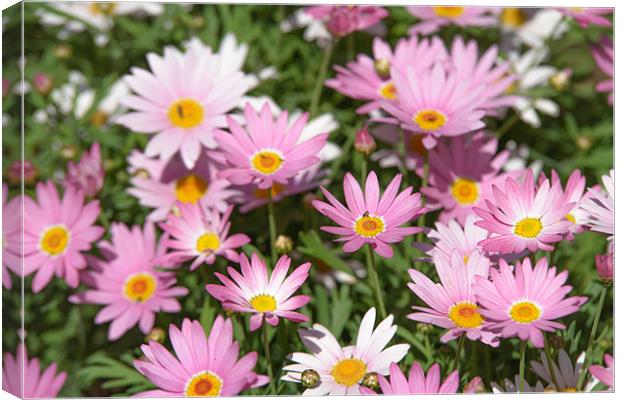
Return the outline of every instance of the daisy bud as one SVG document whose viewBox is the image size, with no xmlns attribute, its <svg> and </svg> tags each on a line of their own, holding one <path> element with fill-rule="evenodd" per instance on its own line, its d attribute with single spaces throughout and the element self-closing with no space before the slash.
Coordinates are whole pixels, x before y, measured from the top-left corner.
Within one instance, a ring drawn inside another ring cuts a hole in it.
<svg viewBox="0 0 620 400">
<path fill-rule="evenodd" d="M 38 175 L 37 168 L 30 161 L 26 160 L 23 161 L 19 160 L 12 163 L 9 167 L 8 172 L 8 177 L 11 184 L 17 184 L 21 182 L 22 178 L 22 163 L 23 165 L 23 179 L 25 184 L 29 184 L 34 183 Z"/>
<path fill-rule="evenodd" d="M 294 243 L 292 239 L 288 236 L 284 235 L 279 235 L 276 240 L 275 245 L 276 251 L 280 254 L 286 254 L 290 252 L 293 248 Z"/>
<path fill-rule="evenodd" d="M 141 178 L 148 179 L 150 176 L 149 172 L 146 169 L 140 168 L 136 170 L 133 175 L 135 177 Z"/>
<path fill-rule="evenodd" d="M 46 73 L 39 72 L 35 74 L 33 79 L 33 83 L 36 90 L 41 94 L 45 96 L 50 93 L 53 87 L 53 82 L 50 77 Z"/>
<path fill-rule="evenodd" d="M 374 63 L 374 67 L 375 71 L 380 78 L 386 79 L 390 77 L 390 65 L 389 60 L 385 59 L 377 59 Z"/>
<path fill-rule="evenodd" d="M 72 145 L 69 145 L 62 147 L 60 151 L 61 156 L 67 159 L 71 159 L 75 157 L 77 154 L 77 146 Z"/>
<path fill-rule="evenodd" d="M 359 152 L 367 156 L 371 154 L 376 148 L 376 143 L 374 139 L 370 134 L 368 130 L 367 126 L 363 126 L 356 134 L 354 145 L 355 149 Z"/>
<path fill-rule="evenodd" d="M 200 16 L 194 16 L 191 21 L 191 26 L 194 28 L 199 28 L 203 27 L 205 23 L 205 19 L 204 17 L 199 15 Z"/>
<path fill-rule="evenodd" d="M 145 342 L 148 343 L 151 341 L 155 341 L 161 344 L 165 342 L 166 336 L 166 332 L 162 329 L 158 327 L 154 327 L 148 334 L 145 338 Z"/>
<path fill-rule="evenodd" d="M 373 372 L 370 372 L 365 374 L 361 382 L 361 385 L 376 392 L 378 392 L 380 388 L 380 386 L 377 373 Z"/>
<path fill-rule="evenodd" d="M 60 44 L 54 49 L 54 53 L 57 57 L 62 59 L 70 57 L 72 53 L 72 49 L 71 46 L 64 44 Z"/>
<path fill-rule="evenodd" d="M 423 323 L 418 323 L 416 327 L 416 329 L 420 332 L 425 334 L 431 331 L 432 330 L 432 326 L 431 324 Z"/>
<path fill-rule="evenodd" d="M 614 268 L 613 253 L 608 254 L 596 255 L 595 258 L 597 271 L 601 280 L 607 284 L 611 283 L 613 280 Z"/>
<path fill-rule="evenodd" d="M 473 378 L 467 383 L 466 383 L 463 389 L 463 393 L 484 393 L 485 391 L 484 383 L 481 378 L 480 376 L 477 376 Z"/>
<path fill-rule="evenodd" d="M 565 70 L 559 71 L 550 77 L 549 80 L 550 85 L 557 91 L 561 91 L 567 87 L 569 80 L 572 74 L 572 69 L 566 68 Z"/>
<path fill-rule="evenodd" d="M 584 135 L 579 135 L 576 140 L 576 144 L 578 148 L 584 151 L 586 151 L 592 146 L 592 142 L 590 138 L 588 136 Z"/>
<path fill-rule="evenodd" d="M 320 376 L 316 370 L 312 369 L 307 369 L 302 372 L 301 377 L 301 383 L 304 387 L 309 389 L 316 388 L 320 383 Z"/>
<path fill-rule="evenodd" d="M 605 351 L 613 346 L 609 339 L 604 338 L 599 340 L 598 339 L 597 345 L 603 350 L 601 351 Z"/>
</svg>

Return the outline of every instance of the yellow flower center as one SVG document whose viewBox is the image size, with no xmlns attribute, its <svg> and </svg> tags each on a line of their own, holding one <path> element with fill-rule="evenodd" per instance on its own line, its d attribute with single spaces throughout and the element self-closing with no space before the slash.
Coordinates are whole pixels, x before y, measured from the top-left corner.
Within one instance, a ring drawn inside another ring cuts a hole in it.
<svg viewBox="0 0 620 400">
<path fill-rule="evenodd" d="M 574 393 L 572 392 L 577 392 L 576 388 L 572 387 L 567 387 L 559 391 L 564 392 L 569 392 Z"/>
<path fill-rule="evenodd" d="M 569 7 L 569 10 L 575 13 L 582 13 L 584 9 L 583 7 Z"/>
<path fill-rule="evenodd" d="M 426 109 L 420 111 L 415 114 L 413 120 L 422 130 L 427 131 L 435 131 L 439 129 L 445 125 L 447 119 L 446 115 L 436 110 L 430 109 Z"/>
<path fill-rule="evenodd" d="M 206 396 L 211 397 L 220 395 L 223 384 L 222 379 L 215 374 L 209 371 L 205 371 L 193 375 L 187 383 L 185 387 L 184 396 Z"/>
<path fill-rule="evenodd" d="M 274 297 L 270 295 L 258 295 L 254 297 L 250 300 L 250 304 L 257 312 L 262 313 L 271 312 L 275 311 L 277 307 L 277 303 Z"/>
<path fill-rule="evenodd" d="M 476 304 L 469 302 L 461 302 L 456 304 L 455 304 L 449 309 L 448 316 L 457 327 L 462 328 L 475 328 L 480 326 L 484 321 L 483 317 L 481 315 L 478 311 L 478 307 Z"/>
<path fill-rule="evenodd" d="M 336 383 L 347 386 L 351 386 L 359 382 L 364 376 L 367 370 L 366 364 L 360 360 L 355 358 L 340 360 L 333 368 L 330 374 L 331 374 Z"/>
<path fill-rule="evenodd" d="M 174 126 L 187 129 L 192 128 L 198 125 L 203 121 L 204 115 L 204 110 L 202 105 L 197 101 L 192 99 L 184 98 L 172 103 L 168 110 L 168 116 L 170 121 Z"/>
<path fill-rule="evenodd" d="M 103 111 L 98 110 L 93 113 L 93 114 L 90 121 L 92 125 L 96 127 L 100 127 L 102 126 L 107 122 L 108 118 L 108 114 Z"/>
<path fill-rule="evenodd" d="M 396 100 L 397 96 L 395 87 L 393 83 L 389 82 L 382 85 L 379 90 L 379 94 L 384 98 L 390 100 Z"/>
<path fill-rule="evenodd" d="M 363 215 L 356 220 L 354 225 L 354 229 L 357 234 L 363 237 L 370 238 L 374 238 L 385 230 L 385 224 L 382 218 L 380 217 L 368 215 Z"/>
<path fill-rule="evenodd" d="M 566 219 L 574 224 L 576 224 L 576 220 L 574 216 L 570 213 L 565 216 Z"/>
<path fill-rule="evenodd" d="M 510 316 L 512 320 L 518 323 L 524 324 L 528 324 L 533 322 L 539 319 L 541 315 L 541 310 L 538 305 L 532 302 L 528 301 L 522 301 L 516 303 L 512 305 L 509 311 Z"/>
<path fill-rule="evenodd" d="M 152 297 L 155 292 L 157 285 L 156 278 L 150 273 L 145 272 L 141 273 L 136 273 L 128 276 L 125 281 L 123 288 L 124 295 L 130 300 L 134 302 L 146 302 Z"/>
<path fill-rule="evenodd" d="M 541 221 L 537 218 L 532 218 L 528 217 L 521 220 L 515 225 L 514 233 L 521 237 L 528 238 L 536 238 L 541 231 L 543 227 Z"/>
<path fill-rule="evenodd" d="M 268 198 L 268 190 L 270 190 L 272 198 L 274 198 L 281 193 L 286 189 L 286 186 L 282 185 L 278 183 L 274 183 L 271 187 L 270 189 L 257 189 L 255 191 L 255 198 L 263 200 Z"/>
<path fill-rule="evenodd" d="M 521 9 L 517 8 L 504 8 L 501 14 L 501 24 L 510 28 L 517 28 L 521 26 L 525 23 L 526 19 L 526 15 Z"/>
<path fill-rule="evenodd" d="M 176 187 L 175 191 L 177 200 L 178 200 L 184 203 L 190 203 L 194 204 L 205 194 L 208 189 L 208 183 L 200 177 L 196 175 L 190 174 L 176 181 Z"/>
<path fill-rule="evenodd" d="M 252 166 L 256 171 L 266 175 L 270 175 L 278 171 L 281 167 L 284 161 L 280 154 L 274 151 L 268 150 L 262 150 L 257 153 L 252 157 L 251 162 Z"/>
<path fill-rule="evenodd" d="M 117 7 L 117 4 L 113 2 L 108 2 L 106 3 L 93 3 L 89 5 L 89 10 L 92 15 L 106 15 L 108 16 L 113 15 Z"/>
<path fill-rule="evenodd" d="M 436 15 L 440 17 L 449 18 L 456 18 L 460 16 L 464 13 L 465 9 L 465 7 L 448 6 L 434 6 L 433 9 Z"/>
<path fill-rule="evenodd" d="M 68 246 L 70 238 L 70 233 L 64 226 L 60 226 L 60 225 L 51 227 L 45 230 L 42 235 L 40 241 L 40 248 L 46 253 L 51 256 L 56 256 L 64 253 Z"/>
<path fill-rule="evenodd" d="M 456 178 L 453 183 L 451 187 L 451 191 L 452 195 L 457 202 L 462 205 L 471 205 L 476 203 L 479 197 L 479 190 L 478 183 L 473 180 L 466 178 Z"/>
<path fill-rule="evenodd" d="M 197 239 L 196 246 L 196 250 L 201 253 L 206 252 L 210 252 L 218 250 L 220 246 L 220 242 L 219 237 L 216 233 L 208 232 L 203 234 Z"/>
</svg>

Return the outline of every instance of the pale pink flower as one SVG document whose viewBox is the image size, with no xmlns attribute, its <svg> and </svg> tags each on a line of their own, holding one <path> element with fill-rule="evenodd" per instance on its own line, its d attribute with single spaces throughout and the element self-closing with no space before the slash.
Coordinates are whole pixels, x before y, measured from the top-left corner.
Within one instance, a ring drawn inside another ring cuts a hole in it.
<svg viewBox="0 0 620 400">
<path fill-rule="evenodd" d="M 9 192 L 8 185 L 2 184 L 2 285 L 7 289 L 13 288 L 11 276 L 9 270 L 21 277 L 21 247 L 22 239 L 21 235 L 22 217 L 22 196 L 16 196 L 9 200 L 8 198 Z"/>
<path fill-rule="evenodd" d="M 421 21 L 413 25 L 409 32 L 412 35 L 418 34 L 427 35 L 436 32 L 441 28 L 445 26 L 454 24 L 460 27 L 475 26 L 493 26 L 497 24 L 497 16 L 498 8 L 492 7 L 474 7 L 440 6 L 427 7 L 411 6 L 406 8 L 411 14 Z"/>
<path fill-rule="evenodd" d="M 585 214 L 586 225 L 593 231 L 599 232 L 608 235 L 609 248 L 613 250 L 614 234 L 614 170 L 612 169 L 608 175 L 604 175 L 602 179 L 605 191 L 598 191 L 591 188 L 587 190 L 591 196 L 580 204 L 580 208 Z"/>
<path fill-rule="evenodd" d="M 388 11 L 381 7 L 371 6 L 354 6 L 313 6 L 304 8 L 304 12 L 316 19 L 324 22 L 329 32 L 335 37 L 339 38 L 354 32 L 366 29 L 374 25 L 387 16 L 388 16 Z"/>
<path fill-rule="evenodd" d="M 78 163 L 70 161 L 67 166 L 67 174 L 64 183 L 65 187 L 72 187 L 77 190 L 80 189 L 89 197 L 94 197 L 103 187 L 105 174 L 101 158 L 100 145 L 96 141 L 89 150 L 85 151 Z"/>
<path fill-rule="evenodd" d="M 594 365 L 589 367 L 589 371 L 595 378 L 599 380 L 604 384 L 610 388 L 608 389 L 614 390 L 614 358 L 610 355 L 605 353 L 604 359 L 606 367 L 599 365 Z"/>
<path fill-rule="evenodd" d="M 446 377 L 442 383 L 441 378 L 440 366 L 436 363 L 430 367 L 426 376 L 424 371 L 419 363 L 415 362 L 412 366 L 407 378 L 396 363 L 390 364 L 390 380 L 380 374 L 378 377 L 382 394 L 387 395 L 429 394 L 453 394 L 457 392 L 459 384 L 459 373 L 456 369 Z M 365 387 L 361 389 L 363 394 L 375 394 L 375 392 Z"/>
<path fill-rule="evenodd" d="M 603 93 L 609 92 L 608 99 L 608 104 L 613 105 L 614 101 L 614 88 L 613 84 L 614 72 L 614 53 L 613 44 L 608 36 L 602 36 L 600 42 L 597 46 L 592 46 L 592 53 L 595 61 L 599 68 L 609 79 L 599 82 L 596 86 L 596 90 Z"/>
<path fill-rule="evenodd" d="M 573 7 L 569 8 L 560 8 L 558 9 L 564 16 L 571 17 L 583 28 L 587 28 L 590 24 L 605 27 L 612 27 L 612 23 L 605 16 L 613 13 L 613 8 L 594 8 Z"/>
</svg>

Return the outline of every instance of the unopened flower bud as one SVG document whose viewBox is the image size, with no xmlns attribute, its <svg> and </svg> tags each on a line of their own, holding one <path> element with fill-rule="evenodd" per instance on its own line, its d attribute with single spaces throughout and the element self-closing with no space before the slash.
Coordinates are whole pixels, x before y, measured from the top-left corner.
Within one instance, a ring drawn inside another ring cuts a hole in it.
<svg viewBox="0 0 620 400">
<path fill-rule="evenodd" d="M 363 154 L 368 155 L 372 153 L 376 148 L 376 143 L 374 139 L 370 134 L 368 130 L 367 126 L 363 126 L 356 134 L 354 145 L 355 149 L 359 152 Z"/>
<path fill-rule="evenodd" d="M 205 23 L 205 19 L 203 16 L 199 15 L 198 16 L 194 16 L 191 21 L 191 26 L 194 28 L 199 28 L 203 27 Z"/>
<path fill-rule="evenodd" d="M 484 393 L 485 391 L 484 383 L 480 376 L 477 376 L 473 378 L 467 383 L 466 383 L 463 389 L 463 393 Z"/>
<path fill-rule="evenodd" d="M 71 159 L 75 157 L 76 156 L 78 151 L 77 146 L 73 145 L 66 145 L 61 148 L 60 152 L 61 156 L 67 159 Z"/>
<path fill-rule="evenodd" d="M 39 72 L 34 75 L 33 82 L 34 88 L 41 94 L 45 96 L 50 93 L 53 87 L 53 82 L 51 78 L 47 74 Z"/>
<path fill-rule="evenodd" d="M 55 47 L 54 52 L 55 56 L 62 59 L 70 57 L 72 53 L 72 49 L 70 45 L 63 44 L 59 44 L 59 45 Z"/>
<path fill-rule="evenodd" d="M 432 329 L 432 325 L 425 323 L 418 323 L 416 327 L 417 330 L 422 333 L 427 333 L 431 331 Z"/>
<path fill-rule="evenodd" d="M 149 341 L 155 341 L 159 343 L 163 343 L 165 341 L 166 337 L 166 332 L 162 329 L 158 327 L 154 327 L 148 334 L 145 339 L 145 340 L 148 344 Z"/>
<path fill-rule="evenodd" d="M 276 240 L 275 245 L 276 251 L 280 254 L 286 254 L 290 252 L 293 248 L 294 243 L 292 239 L 288 236 L 284 235 L 279 235 Z"/>
<path fill-rule="evenodd" d="M 34 183 L 38 175 L 37 168 L 30 161 L 26 160 L 23 161 L 19 160 L 14 162 L 9 166 L 8 175 L 9 181 L 13 184 L 19 184 L 22 180 L 22 167 L 23 169 L 23 180 L 25 184 L 29 184 Z"/>
<path fill-rule="evenodd" d="M 375 71 L 380 78 L 386 79 L 390 77 L 390 63 L 388 59 L 377 59 L 374 63 L 374 67 Z"/>
<path fill-rule="evenodd" d="M 320 376 L 316 370 L 312 369 L 307 369 L 302 372 L 301 377 L 301 384 L 306 388 L 310 389 L 315 388 L 319 385 L 321 381 Z"/>
<path fill-rule="evenodd" d="M 378 392 L 380 388 L 380 386 L 377 373 L 373 372 L 370 372 L 365 374 L 363 378 L 362 377 L 361 385 L 376 392 Z"/>
<path fill-rule="evenodd" d="M 549 80 L 550 85 L 557 91 L 561 91 L 565 89 L 569 82 L 570 78 L 572 74 L 572 70 L 568 68 L 559 71 L 550 77 Z"/>
<path fill-rule="evenodd" d="M 599 340 L 598 339 L 597 344 L 599 348 L 600 346 L 601 350 L 605 351 L 613 346 L 609 339 L 603 338 Z"/>
<path fill-rule="evenodd" d="M 605 283 L 610 283 L 613 281 L 614 267 L 613 253 L 608 254 L 595 255 L 595 261 L 598 274 L 601 280 Z"/>
<path fill-rule="evenodd" d="M 592 146 L 592 141 L 589 136 L 583 135 L 579 135 L 576 139 L 576 143 L 577 147 L 581 150 L 586 151 Z"/>
</svg>

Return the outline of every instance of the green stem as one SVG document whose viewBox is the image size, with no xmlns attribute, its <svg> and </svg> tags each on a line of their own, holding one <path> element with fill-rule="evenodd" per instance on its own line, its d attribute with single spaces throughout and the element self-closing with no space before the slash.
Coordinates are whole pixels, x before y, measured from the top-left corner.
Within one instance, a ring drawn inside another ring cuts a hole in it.
<svg viewBox="0 0 620 400">
<path fill-rule="evenodd" d="M 429 163 L 428 154 L 426 154 L 424 158 L 424 167 L 422 181 L 420 189 L 424 188 L 428 185 L 429 173 Z M 418 227 L 424 227 L 426 214 L 422 214 L 418 219 L 417 224 Z M 417 234 L 416 241 L 420 243 L 423 239 L 424 234 L 422 230 Z M 426 204 L 426 200 L 423 194 L 421 200 L 422 207 Z"/>
<path fill-rule="evenodd" d="M 364 154 L 362 154 L 363 160 L 362 159 L 361 170 L 361 179 L 360 179 L 362 187 L 366 186 L 365 185 L 366 178 L 368 174 L 367 170 L 368 168 L 368 158 L 369 157 Z"/>
<path fill-rule="evenodd" d="M 267 370 L 270 381 L 269 386 L 271 394 L 276 395 L 275 381 L 273 371 L 269 344 L 268 327 L 265 322 L 265 326 L 263 326 L 263 341 L 266 363 L 267 361 Z"/>
<path fill-rule="evenodd" d="M 525 370 L 525 360 L 527 341 L 522 340 L 520 346 L 520 354 L 519 369 L 519 373 L 518 392 L 522 392 L 524 391 L 524 387 L 525 377 L 524 378 Z"/>
<path fill-rule="evenodd" d="M 376 266 L 375 262 L 374 251 L 369 243 L 367 246 L 368 273 L 369 277 L 371 286 L 374 292 L 375 298 L 382 320 L 386 318 L 387 314 L 384 303 L 380 285 L 378 277 L 376 270 Z"/>
<path fill-rule="evenodd" d="M 559 390 L 559 385 L 558 387 L 553 360 L 551 354 L 550 346 L 549 346 L 546 334 L 547 333 L 543 332 L 544 344 L 544 350 L 547 363 L 549 367 L 549 371 L 551 376 L 552 382 L 556 389 L 557 390 Z"/>
<path fill-rule="evenodd" d="M 455 368 L 453 369 L 458 370 L 459 367 L 460 357 L 464 343 L 466 335 L 462 334 L 459 338 L 454 362 Z"/>
<path fill-rule="evenodd" d="M 313 92 L 309 109 L 310 118 L 314 117 L 317 111 L 321 96 L 327 71 L 332 54 L 335 42 L 330 41 L 325 48 L 319 71 Z"/>
<path fill-rule="evenodd" d="M 277 254 L 275 246 L 276 240 L 276 228 L 274 207 L 272 195 L 271 188 L 267 189 L 268 197 L 268 213 L 269 229 L 270 241 L 271 263 L 273 269 L 277 261 Z"/>
<path fill-rule="evenodd" d="M 608 286 L 604 285 L 601 291 L 594 320 L 591 333 L 589 338 L 588 343 L 586 350 L 586 357 L 582 366 L 576 388 L 578 391 L 582 388 L 585 378 L 587 372 L 587 368 L 590 360 L 590 356 L 592 348 L 596 334 L 606 295 Z"/>
<path fill-rule="evenodd" d="M 516 124 L 519 120 L 519 113 L 515 111 L 512 116 L 504 121 L 504 122 L 499 128 L 496 132 L 496 136 L 499 138 L 500 137 Z"/>
</svg>

